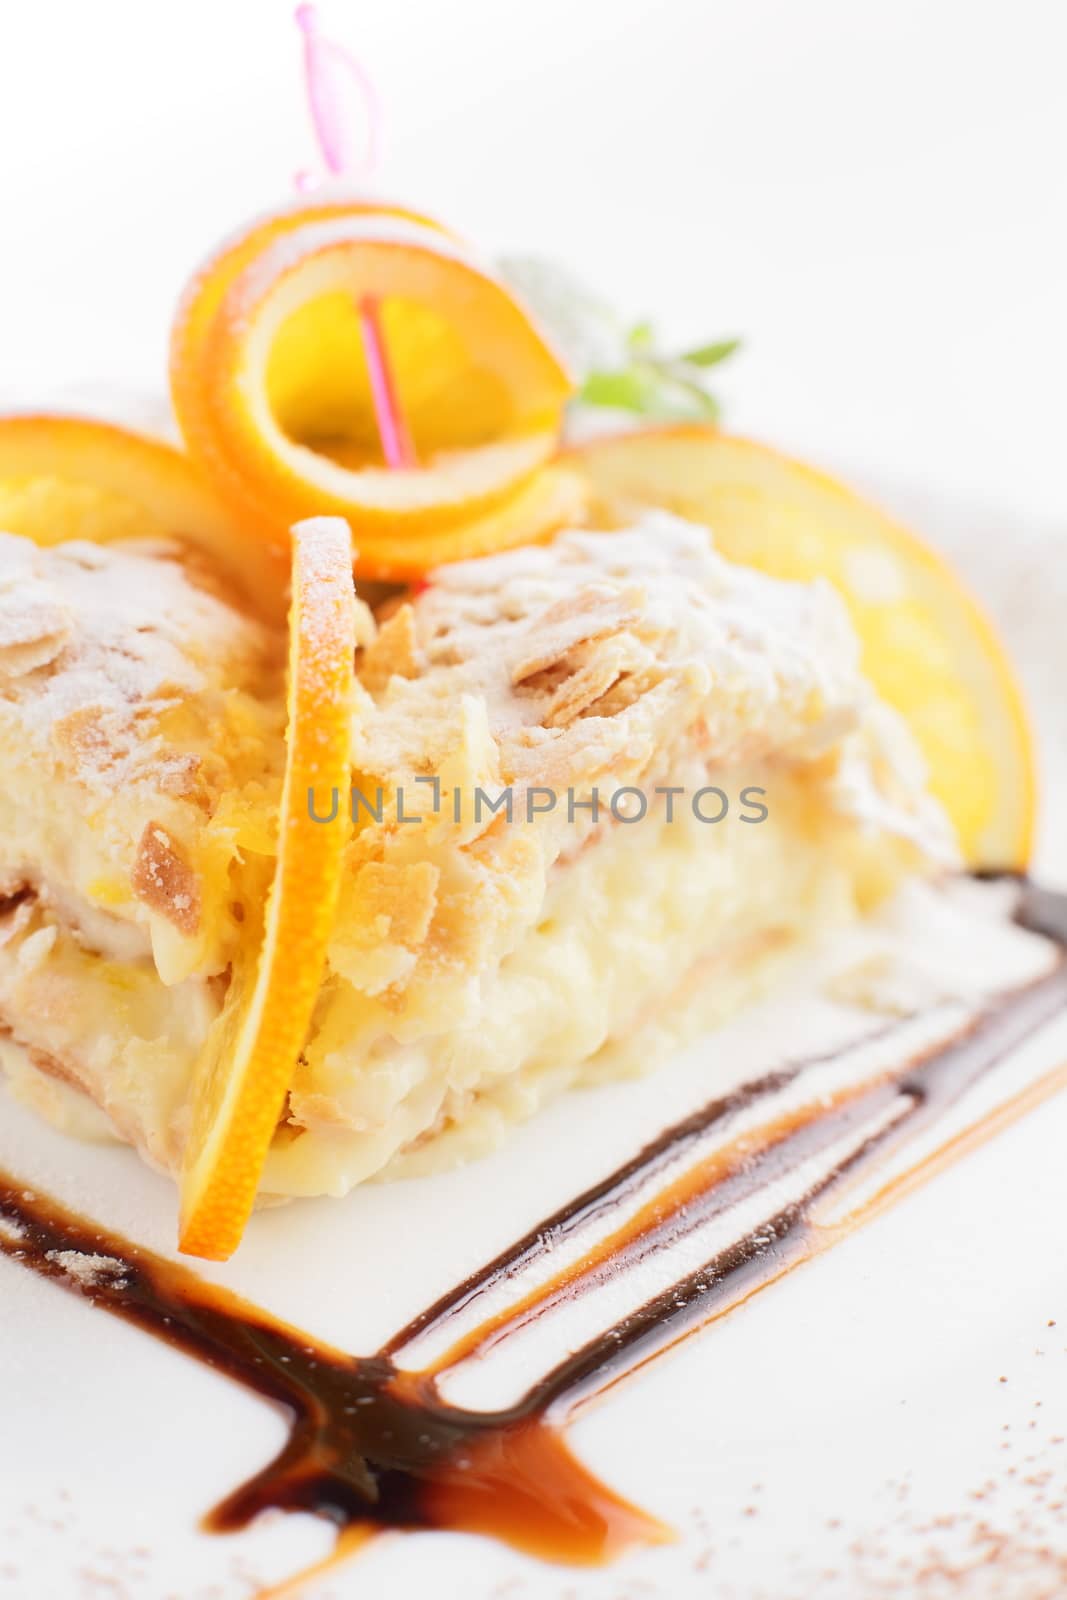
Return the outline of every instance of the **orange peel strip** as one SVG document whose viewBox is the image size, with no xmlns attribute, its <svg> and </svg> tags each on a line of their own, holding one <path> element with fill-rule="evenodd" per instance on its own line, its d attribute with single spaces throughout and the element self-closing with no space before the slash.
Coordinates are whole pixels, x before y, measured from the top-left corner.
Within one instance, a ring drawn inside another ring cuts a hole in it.
<svg viewBox="0 0 1067 1600">
<path fill-rule="evenodd" d="M 277 866 L 265 914 L 264 933 L 254 973 L 235 970 L 229 998 L 198 1065 L 193 1094 L 191 1129 L 181 1177 L 180 1249 L 185 1253 L 218 1260 L 228 1259 L 241 1240 L 320 989 L 337 903 L 347 831 L 340 822 L 320 823 L 312 818 L 309 793 L 346 792 L 350 781 L 355 612 L 350 531 L 341 519 L 315 518 L 293 528 L 293 577 L 291 610 L 288 749 L 280 813 Z"/>
<path fill-rule="evenodd" d="M 907 720 L 927 762 L 930 786 L 954 823 L 965 858 L 972 867 L 1024 868 L 1032 850 L 1036 789 L 1033 738 L 1015 672 L 987 616 L 946 561 L 886 515 L 826 475 L 754 442 L 692 423 L 599 439 L 564 458 L 586 475 L 593 513 L 609 523 L 627 518 L 640 506 L 656 505 L 711 527 L 716 547 L 729 558 L 788 579 L 829 578 L 844 596 L 861 642 L 863 669 L 881 696 Z"/>
</svg>

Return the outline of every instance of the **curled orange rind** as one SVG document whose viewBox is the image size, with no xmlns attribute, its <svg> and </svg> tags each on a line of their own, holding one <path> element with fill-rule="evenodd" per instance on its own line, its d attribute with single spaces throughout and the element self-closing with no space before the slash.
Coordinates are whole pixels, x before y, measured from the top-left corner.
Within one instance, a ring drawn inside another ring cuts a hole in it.
<svg viewBox="0 0 1067 1600">
<path fill-rule="evenodd" d="M 571 380 L 555 352 L 508 289 L 455 239 L 413 213 L 322 204 L 259 223 L 216 255 L 187 291 L 173 334 L 171 373 L 175 407 L 190 451 L 242 519 L 280 537 L 293 521 L 310 514 L 342 515 L 355 529 L 361 572 L 375 577 L 449 561 L 457 544 L 472 553 L 542 536 L 547 525 L 529 520 L 559 501 L 559 488 L 529 492 L 556 449 Z M 383 461 L 363 320 L 366 306 L 374 306 L 415 464 L 393 471 Z M 410 540 L 412 556 L 397 553 Z"/>
</svg>

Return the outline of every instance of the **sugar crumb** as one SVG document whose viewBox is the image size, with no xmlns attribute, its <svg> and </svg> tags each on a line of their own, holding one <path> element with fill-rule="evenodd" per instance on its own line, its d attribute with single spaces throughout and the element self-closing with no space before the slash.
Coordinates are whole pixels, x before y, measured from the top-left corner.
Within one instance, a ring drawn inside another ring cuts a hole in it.
<svg viewBox="0 0 1067 1600">
<path fill-rule="evenodd" d="M 67 1277 L 81 1287 L 88 1288 L 106 1285 L 118 1287 L 125 1283 L 123 1262 L 113 1257 L 95 1253 L 85 1253 L 74 1250 L 54 1250 L 46 1252 L 46 1259 L 60 1267 Z"/>
</svg>

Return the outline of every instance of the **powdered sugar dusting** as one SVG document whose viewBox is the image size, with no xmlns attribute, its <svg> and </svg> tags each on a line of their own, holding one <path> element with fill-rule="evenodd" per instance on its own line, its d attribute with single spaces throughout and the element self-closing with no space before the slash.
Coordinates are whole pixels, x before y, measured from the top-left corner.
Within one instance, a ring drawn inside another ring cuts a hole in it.
<svg viewBox="0 0 1067 1600">
<path fill-rule="evenodd" d="M 145 719 L 226 679 L 227 688 L 250 684 L 262 675 L 267 643 L 261 628 L 222 600 L 196 586 L 185 569 L 179 547 L 151 540 L 104 547 L 75 542 L 40 550 L 28 540 L 0 532 L 0 676 L 17 680 L 17 700 L 4 718 L 17 717 L 20 730 L 11 743 L 28 739 L 42 749 L 70 717 L 92 715 L 93 737 L 79 738 L 80 766 L 121 766 L 124 752 L 140 763 L 160 755 L 146 735 Z"/>
<path fill-rule="evenodd" d="M 633 753 L 645 747 L 650 759 L 672 739 L 698 742 L 709 763 L 722 767 L 770 759 L 803 765 L 833 756 L 843 778 L 831 797 L 839 814 L 908 839 L 939 860 L 954 855 L 940 811 L 925 799 L 923 766 L 906 727 L 878 701 L 860 669 L 858 643 L 843 602 L 828 582 L 784 582 L 728 561 L 716 552 L 706 530 L 666 512 L 650 512 L 625 531 L 566 530 L 550 542 L 438 568 L 412 603 L 410 664 L 402 673 L 385 674 L 372 646 L 359 669 L 379 712 L 358 733 L 360 770 L 385 775 L 438 770 L 451 744 L 447 713 L 467 695 L 483 702 L 501 773 L 510 781 L 568 785 L 623 766 L 635 772 Z"/>
<path fill-rule="evenodd" d="M 46 1252 L 46 1259 L 60 1267 L 66 1276 L 79 1288 L 86 1289 L 105 1286 L 120 1287 L 126 1283 L 124 1264 L 116 1258 L 102 1254 L 81 1252 L 74 1250 L 55 1250 Z"/>
</svg>

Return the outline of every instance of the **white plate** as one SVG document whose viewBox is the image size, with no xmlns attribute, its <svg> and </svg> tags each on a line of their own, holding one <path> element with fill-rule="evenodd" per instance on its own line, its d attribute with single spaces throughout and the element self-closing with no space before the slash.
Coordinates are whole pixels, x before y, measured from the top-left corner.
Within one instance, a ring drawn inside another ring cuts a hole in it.
<svg viewBox="0 0 1067 1600">
<path fill-rule="evenodd" d="M 372 1595 L 656 1600 L 691 1595 L 738 1598 L 1006 1595 L 1023 1600 L 1067 1587 L 1067 1278 L 1059 1232 L 1067 1207 L 1067 1097 L 1060 1097 L 933 1181 L 893 1210 L 646 1370 L 584 1415 L 570 1433 L 576 1453 L 613 1486 L 678 1529 L 677 1545 L 633 1553 L 606 1571 L 575 1572 L 543 1565 L 483 1540 L 452 1535 L 386 1536 L 308 1592 L 309 1600 Z M 0 1399 L 0 1597 L 22 1600 L 239 1600 L 325 1553 L 331 1538 L 313 1519 L 276 1516 L 239 1535 L 213 1539 L 196 1531 L 198 1516 L 275 1453 L 284 1424 L 244 1391 L 5 1260 L 0 1260 L 2 1395 Z M 306 1203 L 256 1217 L 237 1260 L 208 1274 L 342 1348 L 369 1352 L 415 1311 L 663 1126 L 699 1084 L 722 1036 L 649 1079 L 570 1098 L 521 1131 L 488 1161 L 442 1177 L 361 1190 L 344 1202 Z M 1051 794 L 1045 816 L 1067 792 L 1059 689 L 1067 663 L 1062 605 L 1064 537 L 895 495 L 912 520 L 946 543 L 1003 616 L 1039 709 Z M 2 1101 L 0 1165 L 166 1255 L 173 1239 L 174 1193 L 125 1150 L 70 1144 Z M 1063 849 L 1046 826 L 1041 849 L 1050 875 L 1067 880 Z"/>
</svg>

